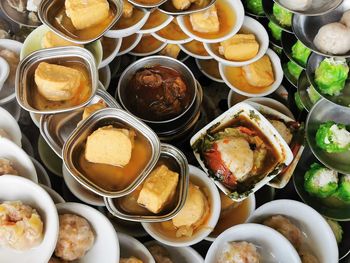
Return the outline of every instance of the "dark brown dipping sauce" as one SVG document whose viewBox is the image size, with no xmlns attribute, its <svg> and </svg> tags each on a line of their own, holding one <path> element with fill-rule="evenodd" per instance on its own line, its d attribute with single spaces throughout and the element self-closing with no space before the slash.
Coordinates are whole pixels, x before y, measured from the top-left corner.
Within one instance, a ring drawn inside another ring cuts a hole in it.
<svg viewBox="0 0 350 263">
<path fill-rule="evenodd" d="M 177 71 L 171 68 L 158 65 L 152 67 L 139 70 L 131 79 L 129 89 L 126 95 L 126 98 L 129 104 L 129 110 L 140 118 L 153 121 L 167 120 L 175 117 L 182 113 L 190 105 L 191 96 L 181 74 Z"/>
</svg>

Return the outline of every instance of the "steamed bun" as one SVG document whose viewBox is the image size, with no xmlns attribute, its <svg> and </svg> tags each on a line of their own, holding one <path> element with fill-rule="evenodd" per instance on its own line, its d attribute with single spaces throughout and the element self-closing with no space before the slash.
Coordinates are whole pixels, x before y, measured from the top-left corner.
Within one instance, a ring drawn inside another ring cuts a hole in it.
<svg viewBox="0 0 350 263">
<path fill-rule="evenodd" d="M 280 0 L 280 3 L 286 7 L 287 8 L 294 11 L 304 11 L 308 9 L 309 9 L 312 4 L 312 0 Z"/>
<path fill-rule="evenodd" d="M 340 23 L 330 23 L 320 28 L 314 40 L 314 43 L 317 48 L 323 52 L 331 54 L 343 54 L 347 53 L 350 49 L 350 29 L 344 25 Z"/>
<path fill-rule="evenodd" d="M 344 24 L 345 25 L 349 28 L 350 28 L 350 10 L 349 10 L 345 12 L 344 13 L 340 21 L 340 23 Z"/>
</svg>

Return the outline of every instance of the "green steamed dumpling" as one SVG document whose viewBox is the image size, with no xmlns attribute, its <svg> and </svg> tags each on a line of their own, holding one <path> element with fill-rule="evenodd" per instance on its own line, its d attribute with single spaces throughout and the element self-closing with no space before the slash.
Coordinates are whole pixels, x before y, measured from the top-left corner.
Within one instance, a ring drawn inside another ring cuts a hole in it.
<svg viewBox="0 0 350 263">
<path fill-rule="evenodd" d="M 332 121 L 328 121 L 320 125 L 316 133 L 316 142 L 317 146 L 329 153 L 340 153 L 345 152 L 350 150 L 350 132 L 346 128 L 345 124 L 338 124 Z"/>
<path fill-rule="evenodd" d="M 264 12 L 262 4 L 262 0 L 246 0 L 246 6 L 248 10 L 257 15 L 264 15 Z"/>
<path fill-rule="evenodd" d="M 268 26 L 272 35 L 272 36 L 275 40 L 279 41 L 281 40 L 282 30 L 281 28 L 276 25 L 276 24 L 271 21 L 268 24 Z"/>
<path fill-rule="evenodd" d="M 292 13 L 286 9 L 279 5 L 275 3 L 274 2 L 273 9 L 273 14 L 279 23 L 283 26 L 285 26 L 290 27 L 292 23 Z"/>
<path fill-rule="evenodd" d="M 287 64 L 287 68 L 290 74 L 297 80 L 298 80 L 300 75 L 303 70 L 304 69 L 292 61 L 289 61 Z"/>
<path fill-rule="evenodd" d="M 298 40 L 292 47 L 292 57 L 298 62 L 305 67 L 307 63 L 307 61 L 311 53 L 311 50 L 305 46 L 302 42 Z"/>
</svg>

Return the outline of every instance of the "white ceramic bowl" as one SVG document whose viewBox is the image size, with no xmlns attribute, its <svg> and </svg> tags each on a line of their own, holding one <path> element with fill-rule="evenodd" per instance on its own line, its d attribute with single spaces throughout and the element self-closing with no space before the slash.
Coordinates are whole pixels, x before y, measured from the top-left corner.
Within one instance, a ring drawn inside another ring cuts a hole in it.
<svg viewBox="0 0 350 263">
<path fill-rule="evenodd" d="M 4 130 L 8 136 L 10 140 L 16 144 L 20 147 L 22 147 L 22 143 L 21 142 L 22 138 L 22 134 L 19 126 L 16 119 L 6 110 L 4 108 L 0 107 L 0 129 Z"/>
<path fill-rule="evenodd" d="M 130 53 L 128 54 L 135 56 L 139 56 L 144 57 L 153 55 L 161 51 L 167 44 L 168 43 L 164 42 L 160 45 L 160 47 L 152 51 L 145 53 L 138 53 L 132 50 L 128 52 Z M 140 38 L 140 41 L 138 43 L 142 40 Z M 136 44 L 134 48 L 137 46 Z"/>
<path fill-rule="evenodd" d="M 231 89 L 230 90 L 228 96 L 228 102 L 227 100 L 228 106 L 228 108 L 230 108 L 236 104 L 242 102 L 248 98 L 249 97 L 240 94 L 236 92 Z"/>
<path fill-rule="evenodd" d="M 0 158 L 3 158 L 8 160 L 12 163 L 14 167 L 18 172 L 19 176 L 29 179 L 36 183 L 38 182 L 37 174 L 34 166 L 33 163 L 30 158 L 24 151 L 24 150 L 11 141 L 5 138 L 0 138 Z"/>
<path fill-rule="evenodd" d="M 21 50 L 23 46 L 24 45 L 20 42 L 14 40 L 8 39 L 0 39 L 0 48 L 4 48 L 14 52 L 15 53 L 19 56 L 20 56 Z M 0 91 L 0 104 L 2 105 L 9 102 L 14 100 L 15 96 L 15 88 L 10 85 L 5 85 L 8 87 L 3 86 Z M 15 99 L 16 105 L 17 103 Z"/>
<path fill-rule="evenodd" d="M 242 202 L 248 202 L 249 208 L 248 214 L 246 220 L 242 223 L 245 223 L 251 215 L 252 215 L 256 208 L 256 203 L 255 194 L 251 194 L 247 199 Z M 205 240 L 212 242 L 214 242 L 217 237 L 217 236 L 210 235 L 206 237 Z"/>
<path fill-rule="evenodd" d="M 98 69 L 104 68 L 104 67 L 108 66 L 108 65 L 117 55 L 121 46 L 122 40 L 121 38 L 113 38 L 114 44 L 114 48 L 110 55 L 102 60 L 98 67 Z M 103 41 L 101 41 L 102 46 L 103 45 Z"/>
<path fill-rule="evenodd" d="M 41 187 L 48 193 L 55 204 L 61 203 L 65 203 L 65 201 L 61 195 L 56 192 L 56 191 L 49 187 L 45 185 L 40 184 Z"/>
<path fill-rule="evenodd" d="M 201 73 L 207 77 L 212 80 L 220 83 L 224 83 L 224 80 L 222 79 L 217 78 L 211 75 L 203 69 L 201 65 L 200 64 L 200 59 L 196 58 L 195 61 L 198 68 L 201 72 Z"/>
<path fill-rule="evenodd" d="M 4 58 L 0 57 L 0 91 L 3 86 L 4 83 L 7 79 L 9 75 L 10 71 L 10 67 L 8 63 Z"/>
<path fill-rule="evenodd" d="M 163 37 L 158 34 L 156 33 L 158 32 L 154 32 L 152 33 L 151 34 L 151 35 L 160 41 L 164 42 L 168 44 L 184 44 L 189 42 L 193 40 L 192 39 L 189 35 L 188 38 L 183 39 L 179 40 L 168 39 Z"/>
<path fill-rule="evenodd" d="M 57 210 L 59 215 L 66 214 L 66 213 L 73 214 L 80 216 L 86 219 L 89 223 L 95 235 L 94 243 L 92 247 L 83 257 L 73 262 L 78 263 L 94 263 L 98 262 L 109 263 L 115 263 L 119 261 L 120 252 L 119 245 L 118 236 L 109 220 L 99 211 L 89 206 L 78 203 L 68 202 L 66 203 L 61 203 L 56 205 Z"/>
<path fill-rule="evenodd" d="M 177 19 L 179 25 L 182 30 L 189 36 L 194 39 L 204 43 L 215 43 L 223 41 L 231 37 L 237 33 L 239 31 L 243 24 L 244 18 L 244 9 L 243 5 L 241 1 L 237 1 L 223 0 L 225 1 L 230 5 L 232 12 L 234 12 L 236 16 L 235 23 L 230 32 L 226 35 L 222 37 L 216 38 L 206 38 L 200 37 L 190 31 L 185 24 L 184 20 L 184 16 L 178 16 Z"/>
<path fill-rule="evenodd" d="M 99 80 L 102 84 L 106 91 L 107 90 L 108 90 L 110 84 L 111 78 L 111 71 L 109 65 L 108 65 L 104 67 L 99 69 Z"/>
<path fill-rule="evenodd" d="M 29 205 L 37 210 L 43 221 L 44 225 L 44 238 L 40 245 L 32 249 L 21 252 L 0 247 L 0 256 L 1 262 L 24 262 L 47 263 L 51 256 L 56 246 L 56 242 L 58 237 L 58 231 L 59 225 L 57 211 L 53 201 L 47 192 L 37 184 L 23 177 L 7 175 L 0 176 L 0 200 L 20 200 L 25 204 Z"/>
<path fill-rule="evenodd" d="M 330 227 L 323 217 L 315 210 L 306 204 L 292 200 L 276 200 L 265 204 L 258 208 L 249 219 L 248 222 L 258 223 L 270 216 L 275 215 L 282 215 L 287 217 L 300 228 L 304 235 L 307 244 L 314 254 L 318 259 L 320 263 L 334 263 L 338 262 L 338 247 L 333 233 Z"/>
<path fill-rule="evenodd" d="M 210 233 L 214 228 L 219 218 L 221 207 L 220 195 L 217 188 L 211 179 L 200 169 L 189 164 L 190 182 L 192 177 L 196 182 L 200 182 L 200 185 L 203 185 L 208 190 L 209 196 L 210 209 L 211 209 L 209 218 L 208 219 L 206 225 L 194 233 L 192 237 L 188 237 L 174 238 L 164 235 L 158 231 L 156 227 L 154 227 L 155 223 L 141 223 L 149 235 L 160 242 L 170 246 L 180 247 L 184 247 L 193 245 L 201 241 L 210 234 Z"/>
<path fill-rule="evenodd" d="M 208 59 L 212 59 L 212 55 L 211 57 L 208 53 L 208 55 L 199 55 L 192 52 L 186 48 L 184 44 L 180 44 L 179 46 L 182 51 L 190 56 L 195 58 L 198 59 L 204 60 Z"/>
<path fill-rule="evenodd" d="M 254 244 L 257 248 L 261 256 L 261 262 L 278 262 L 299 263 L 301 262 L 297 252 L 288 240 L 275 230 L 266 226 L 257 224 L 242 224 L 230 228 L 225 231 L 213 242 L 208 251 L 205 259 L 205 263 L 213 263 L 218 262 L 218 258 L 222 252 L 226 243 L 234 241 L 245 241 Z"/>
<path fill-rule="evenodd" d="M 174 18 L 174 17 L 170 15 L 166 15 L 168 16 L 166 20 L 164 22 L 157 26 L 152 28 L 144 29 L 141 28 L 138 32 L 139 33 L 143 34 L 147 34 L 155 32 L 160 30 L 168 25 Z M 152 15 L 151 13 L 150 15 Z"/>
<path fill-rule="evenodd" d="M 158 245 L 163 247 L 168 251 L 171 258 L 174 262 L 189 263 L 204 263 L 204 259 L 202 257 L 196 250 L 191 247 L 174 247 L 163 244 L 155 240 L 147 242 L 145 244 L 147 248 L 153 245 Z"/>
<path fill-rule="evenodd" d="M 13 100 L 4 103 L 0 103 L 1 107 L 2 107 L 8 111 L 15 119 L 18 123 L 18 121 L 20 117 L 21 112 L 21 108 L 17 102 L 17 100 L 15 99 L 11 99 Z M 1 98 L 0 100 L 1 102 Z"/>
<path fill-rule="evenodd" d="M 225 69 L 226 65 L 219 63 L 219 69 L 221 76 L 226 84 L 227 85 L 233 90 L 238 93 L 245 96 L 252 97 L 259 97 L 266 96 L 272 93 L 278 89 L 282 82 L 284 74 L 282 68 L 280 59 L 276 53 L 270 49 L 268 49 L 266 53 L 269 57 L 271 61 L 272 67 L 273 68 L 275 81 L 268 88 L 264 88 L 264 91 L 260 93 L 250 93 L 243 91 L 237 87 L 236 87 L 231 83 L 229 81 L 226 75 Z"/>
<path fill-rule="evenodd" d="M 223 56 L 217 53 L 214 49 L 214 44 L 204 43 L 204 47 L 211 56 L 219 62 L 225 65 L 236 67 L 238 67 L 250 64 L 260 59 L 266 52 L 268 48 L 269 44 L 269 37 L 267 32 L 263 25 L 256 20 L 250 17 L 246 16 L 245 15 L 243 25 L 241 30 L 246 31 L 255 35 L 256 39 L 259 44 L 259 50 L 256 56 L 248 60 L 244 61 L 236 61 L 228 60 Z"/>
<path fill-rule="evenodd" d="M 260 104 L 264 106 L 269 107 L 295 120 L 295 118 L 293 114 L 289 109 L 289 108 L 280 102 L 274 99 L 265 97 L 257 97 L 253 98 L 249 98 L 245 100 L 248 102 L 254 102 Z"/>
<path fill-rule="evenodd" d="M 50 178 L 44 167 L 43 167 L 41 163 L 32 157 L 30 157 L 33 163 L 36 170 L 38 179 L 38 183 L 46 186 L 50 188 L 51 188 L 52 185 L 51 184 Z"/>
<path fill-rule="evenodd" d="M 41 114 L 33 113 L 34 112 L 29 112 L 31 118 L 34 124 L 39 128 L 40 128 L 40 122 Z"/>
<path fill-rule="evenodd" d="M 21 60 L 27 56 L 35 51 L 42 49 L 43 49 L 42 44 L 42 39 L 45 33 L 49 31 L 51 29 L 45 25 L 41 25 L 34 30 L 28 35 L 23 44 L 23 47 L 20 52 L 20 56 Z M 98 66 L 101 63 L 103 54 L 102 45 L 100 40 L 98 40 L 91 43 L 84 45 L 84 47 L 92 53 Z"/>
<path fill-rule="evenodd" d="M 150 11 L 146 10 L 147 9 L 140 8 L 140 9 L 144 14 L 144 16 L 135 24 L 130 27 L 122 29 L 118 29 L 114 30 L 112 29 L 108 30 L 105 34 L 106 37 L 115 38 L 121 38 L 132 35 L 132 34 L 136 33 L 141 29 L 148 19 L 150 15 Z M 123 19 L 123 17 L 119 18 L 122 19 Z"/>
<path fill-rule="evenodd" d="M 105 206 L 104 202 L 103 197 L 97 195 L 88 189 L 84 188 L 78 181 L 76 181 L 63 164 L 62 166 L 62 170 L 63 178 L 68 188 L 72 193 L 75 196 L 82 201 L 88 204 L 95 206 Z"/>
<path fill-rule="evenodd" d="M 118 233 L 119 242 L 120 248 L 120 258 L 128 258 L 133 256 L 141 260 L 145 263 L 155 263 L 155 261 L 151 254 L 148 250 L 141 242 L 134 238 L 128 235 L 122 233 Z"/>
<path fill-rule="evenodd" d="M 34 149 L 32 145 L 27 136 L 23 133 L 22 134 L 22 138 L 21 142 L 22 144 L 22 148 L 31 158 L 34 157 Z"/>
<path fill-rule="evenodd" d="M 118 56 L 121 56 L 126 54 L 133 50 L 138 44 L 141 40 L 143 35 L 144 34 L 136 33 L 136 37 L 134 43 L 131 45 L 126 49 L 122 51 L 119 51 Z M 123 42 L 123 39 L 122 40 Z"/>
</svg>

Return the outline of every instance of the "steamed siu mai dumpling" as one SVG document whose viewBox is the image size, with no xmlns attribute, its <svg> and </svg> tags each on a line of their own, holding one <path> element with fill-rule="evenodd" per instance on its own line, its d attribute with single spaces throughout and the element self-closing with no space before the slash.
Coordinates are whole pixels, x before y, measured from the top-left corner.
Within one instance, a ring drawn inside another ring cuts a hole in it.
<svg viewBox="0 0 350 263">
<path fill-rule="evenodd" d="M 339 23 L 330 23 L 320 28 L 314 40 L 314 43 L 317 48 L 323 52 L 336 55 L 339 54 L 343 54 L 347 53 L 350 49 L 350 29 L 343 24 Z"/>
<path fill-rule="evenodd" d="M 286 7 L 291 10 L 298 11 L 304 11 L 308 9 L 309 9 L 312 4 L 312 0 L 280 0 L 280 3 Z"/>
</svg>

